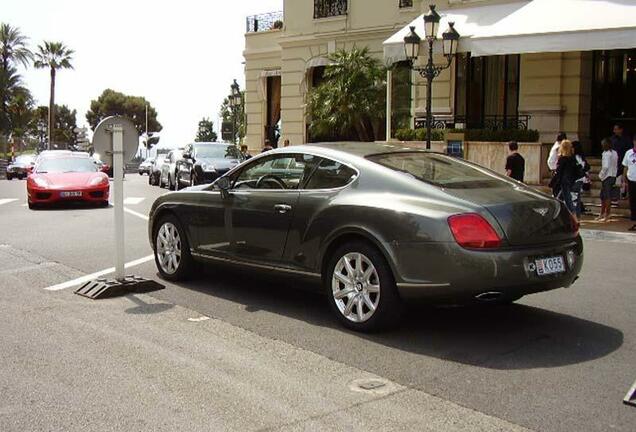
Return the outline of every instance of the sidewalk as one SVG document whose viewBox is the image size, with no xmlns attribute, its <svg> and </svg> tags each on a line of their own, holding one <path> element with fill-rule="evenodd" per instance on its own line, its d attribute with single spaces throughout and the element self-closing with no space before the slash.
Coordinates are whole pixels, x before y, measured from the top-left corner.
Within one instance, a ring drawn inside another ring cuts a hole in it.
<svg viewBox="0 0 636 432">
<path fill-rule="evenodd" d="M 616 232 L 633 233 L 628 231 L 636 222 L 630 220 L 630 219 L 622 217 L 612 216 L 608 222 L 600 222 L 595 220 L 596 215 L 583 215 L 581 219 L 581 229 L 588 230 L 598 230 Z M 632 234 L 636 235 L 636 233 Z"/>
</svg>

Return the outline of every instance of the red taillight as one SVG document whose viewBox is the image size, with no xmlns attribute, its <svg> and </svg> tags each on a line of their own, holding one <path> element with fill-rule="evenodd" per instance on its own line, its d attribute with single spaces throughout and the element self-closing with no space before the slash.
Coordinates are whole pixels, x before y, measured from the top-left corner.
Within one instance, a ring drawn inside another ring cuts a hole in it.
<svg viewBox="0 0 636 432">
<path fill-rule="evenodd" d="M 498 248 L 501 244 L 501 239 L 497 233 L 486 219 L 479 215 L 470 213 L 471 214 L 462 214 L 449 217 L 448 221 L 450 229 L 455 239 L 460 246 L 467 248 L 475 248 L 479 249 L 490 248 Z"/>
</svg>

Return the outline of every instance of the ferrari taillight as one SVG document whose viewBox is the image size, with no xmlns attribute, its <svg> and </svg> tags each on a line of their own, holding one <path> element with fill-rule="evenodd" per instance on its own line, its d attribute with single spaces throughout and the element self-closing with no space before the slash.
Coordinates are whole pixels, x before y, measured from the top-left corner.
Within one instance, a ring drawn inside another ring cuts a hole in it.
<svg viewBox="0 0 636 432">
<path fill-rule="evenodd" d="M 501 244 L 501 239 L 489 222 L 479 214 L 471 213 L 452 216 L 448 218 L 448 223 L 451 231 L 455 239 L 459 245 L 465 248 L 478 249 L 498 248 Z"/>
</svg>

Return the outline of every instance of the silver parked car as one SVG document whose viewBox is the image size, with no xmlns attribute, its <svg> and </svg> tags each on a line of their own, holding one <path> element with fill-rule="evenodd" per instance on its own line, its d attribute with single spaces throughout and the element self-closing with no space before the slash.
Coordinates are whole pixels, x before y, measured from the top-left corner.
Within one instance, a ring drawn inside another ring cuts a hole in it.
<svg viewBox="0 0 636 432">
<path fill-rule="evenodd" d="M 167 187 L 171 190 L 176 190 L 177 164 L 178 160 L 182 159 L 183 152 L 182 148 L 177 150 L 173 150 L 168 153 L 161 168 L 161 173 L 159 183 L 160 188 Z"/>
</svg>

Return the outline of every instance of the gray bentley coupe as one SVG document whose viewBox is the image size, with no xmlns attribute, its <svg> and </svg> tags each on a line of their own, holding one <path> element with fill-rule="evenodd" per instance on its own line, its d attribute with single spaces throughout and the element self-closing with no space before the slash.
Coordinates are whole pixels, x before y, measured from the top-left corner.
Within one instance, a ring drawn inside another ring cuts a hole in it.
<svg viewBox="0 0 636 432">
<path fill-rule="evenodd" d="M 195 262 L 228 263 L 261 270 L 316 279 L 323 285 L 334 313 L 346 327 L 361 331 L 377 330 L 399 321 L 405 303 L 417 299 L 432 303 L 459 304 L 474 302 L 510 303 L 528 294 L 569 286 L 576 280 L 583 264 L 583 246 L 576 221 L 562 203 L 527 186 L 479 166 L 453 157 L 392 144 L 355 142 L 296 146 L 270 151 L 241 164 L 210 185 L 195 186 L 159 197 L 151 208 L 149 234 L 160 276 L 173 282 L 192 275 Z"/>
</svg>

